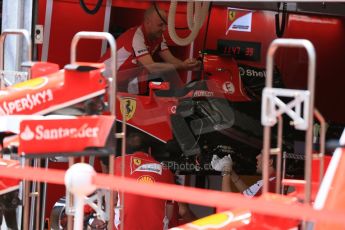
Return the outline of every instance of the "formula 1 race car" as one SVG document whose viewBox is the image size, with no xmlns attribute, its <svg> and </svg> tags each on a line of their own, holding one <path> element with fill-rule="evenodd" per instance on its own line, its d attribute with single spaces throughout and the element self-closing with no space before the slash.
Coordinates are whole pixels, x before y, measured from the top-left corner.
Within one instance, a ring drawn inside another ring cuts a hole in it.
<svg viewBox="0 0 345 230">
<path fill-rule="evenodd" d="M 166 82 L 149 82 L 149 95 L 141 95 L 124 92 L 118 92 L 116 98 L 116 115 L 118 122 L 126 121 L 128 132 L 138 131 L 146 134 L 152 147 L 151 152 L 158 160 L 163 161 L 173 170 L 182 173 L 213 173 L 209 164 L 213 154 L 224 155 L 231 154 L 236 162 L 238 173 L 254 174 L 256 162 L 255 155 L 261 150 L 262 128 L 260 122 L 260 93 L 264 84 L 263 79 L 258 83 L 245 85 L 239 74 L 239 68 L 234 59 L 212 54 L 204 54 L 204 68 L 201 77 L 179 87 L 173 86 Z M 8 87 L 1 91 L 0 112 L 3 115 L 41 114 L 88 115 L 106 113 L 108 103 L 103 101 L 109 88 L 108 81 L 104 74 L 104 65 L 92 63 L 76 63 L 72 65 L 68 65 L 62 70 L 58 70 L 56 65 L 49 63 L 36 63 L 31 68 L 31 79 Z M 174 87 L 173 91 L 168 89 Z"/>
<path fill-rule="evenodd" d="M 138 131 L 146 133 L 151 142 L 152 152 L 156 159 L 163 161 L 175 172 L 184 173 L 199 173 L 208 174 L 212 173 L 210 162 L 213 154 L 224 155 L 231 154 L 236 164 L 235 168 L 239 173 L 248 174 L 255 173 L 256 163 L 255 156 L 259 153 L 262 146 L 262 127 L 260 123 L 260 103 L 261 92 L 264 85 L 264 78 L 256 77 L 246 82 L 241 78 L 239 66 L 232 57 L 213 54 L 203 53 L 203 71 L 192 81 L 179 87 L 173 86 L 166 82 L 149 82 L 149 95 L 136 95 L 123 92 L 118 92 L 117 96 L 120 101 L 118 109 L 125 118 L 127 122 L 129 132 Z M 280 84 L 279 71 L 275 71 L 275 85 Z M 241 70 L 247 66 L 240 66 Z"/>
</svg>

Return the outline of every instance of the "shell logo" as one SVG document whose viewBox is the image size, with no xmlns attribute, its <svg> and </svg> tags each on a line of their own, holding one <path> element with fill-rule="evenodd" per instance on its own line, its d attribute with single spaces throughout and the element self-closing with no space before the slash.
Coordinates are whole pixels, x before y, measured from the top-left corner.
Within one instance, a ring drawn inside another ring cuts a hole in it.
<svg viewBox="0 0 345 230">
<path fill-rule="evenodd" d="M 31 79 L 27 81 L 21 82 L 13 85 L 12 88 L 19 89 L 37 89 L 41 88 L 46 85 L 48 81 L 47 77 L 39 77 L 41 78 L 37 78 Z"/>
<path fill-rule="evenodd" d="M 143 183 L 150 184 L 155 183 L 155 181 L 153 177 L 146 175 L 142 175 L 144 176 L 140 176 L 137 180 L 139 183 Z"/>
</svg>

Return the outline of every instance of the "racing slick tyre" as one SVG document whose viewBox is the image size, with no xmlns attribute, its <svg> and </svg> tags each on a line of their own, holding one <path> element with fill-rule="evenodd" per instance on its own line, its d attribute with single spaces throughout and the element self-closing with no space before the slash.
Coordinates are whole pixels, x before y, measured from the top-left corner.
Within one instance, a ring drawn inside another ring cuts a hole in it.
<svg viewBox="0 0 345 230">
<path fill-rule="evenodd" d="M 67 217 L 65 213 L 65 197 L 61 198 L 60 198 L 54 205 L 51 212 L 50 219 L 49 224 L 50 222 L 50 229 L 55 230 L 60 230 L 67 229 Z"/>
</svg>

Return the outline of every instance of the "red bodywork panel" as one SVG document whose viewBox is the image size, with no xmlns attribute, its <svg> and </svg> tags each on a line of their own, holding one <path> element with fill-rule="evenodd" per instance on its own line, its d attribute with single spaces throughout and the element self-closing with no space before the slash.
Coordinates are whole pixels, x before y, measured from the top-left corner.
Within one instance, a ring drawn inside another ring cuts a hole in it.
<svg viewBox="0 0 345 230">
<path fill-rule="evenodd" d="M 227 211 L 208 216 L 187 224 L 186 224 L 175 229 L 184 230 L 195 230 L 212 229 L 227 230 L 231 229 L 250 230 L 255 230 L 259 229 L 266 230 L 273 229 L 286 230 L 291 229 L 298 226 L 300 222 L 299 220 L 290 219 L 253 213 L 247 210 L 234 209 L 236 210 Z M 261 199 L 278 201 L 285 204 L 294 204 L 297 202 L 296 198 L 291 197 L 287 197 L 275 194 L 269 193 L 261 197 L 263 198 Z"/>
<path fill-rule="evenodd" d="M 117 103 L 117 119 L 121 120 L 123 119 L 122 114 L 125 114 L 126 121 L 129 125 L 133 126 L 158 139 L 163 142 L 169 141 L 172 137 L 170 122 L 170 115 L 176 112 L 177 98 L 169 97 L 157 97 L 153 94 L 149 96 L 139 96 L 131 94 L 118 92 L 117 99 L 121 101 L 121 103 Z"/>
<path fill-rule="evenodd" d="M 33 78 L 42 77 L 59 71 L 59 67 L 57 64 L 48 62 L 34 62 L 30 69 L 30 74 L 32 77 Z"/>
<path fill-rule="evenodd" d="M 215 92 L 223 92 L 225 98 L 231 101 L 250 101 L 250 98 L 247 96 L 243 87 L 241 79 L 239 75 L 239 70 L 236 62 L 233 58 L 225 57 L 221 57 L 217 55 L 205 55 L 204 60 L 204 68 L 207 76 L 208 84 L 211 90 Z M 210 74 L 210 76 L 207 75 Z"/>
<path fill-rule="evenodd" d="M 13 85 L 1 91 L 0 106 L 0 115 L 17 115 L 21 114 L 25 115 L 40 114 L 46 114 L 56 110 L 85 100 L 105 93 L 105 89 L 107 82 L 105 78 L 101 75 L 101 69 L 97 69 L 93 71 L 82 72 L 75 70 L 63 70 L 37 78 L 33 75 L 33 79 Z"/>
<path fill-rule="evenodd" d="M 329 166 L 326 174 L 325 179 L 322 183 L 320 190 L 317 195 L 317 197 L 314 206 L 315 209 L 320 209 L 331 210 L 336 211 L 340 213 L 344 213 L 345 209 L 345 195 L 344 191 L 345 185 L 345 177 L 344 173 L 345 167 L 345 148 L 338 148 L 334 153 Z M 325 229 L 331 229 L 337 230 L 344 229 L 344 225 L 332 223 L 326 221 L 315 223 L 314 228 L 318 230 Z"/>
<path fill-rule="evenodd" d="M 232 211 L 227 211 L 211 215 L 181 226 L 180 226 L 175 229 L 184 230 L 190 230 L 213 229 L 219 229 L 223 230 L 230 229 L 241 229 L 245 226 L 246 226 L 250 223 L 252 216 L 250 212 L 242 210 L 234 210 Z"/>
<path fill-rule="evenodd" d="M 312 160 L 312 177 L 311 181 L 312 185 L 311 190 L 311 201 L 314 202 L 316 196 L 320 186 L 320 158 L 316 158 Z M 286 179 L 281 182 L 286 186 L 290 186 L 294 188 L 295 190 L 291 193 L 289 193 L 289 196 L 296 197 L 300 199 L 300 200 L 304 200 L 305 196 L 305 180 L 287 179 Z M 324 159 L 324 168 L 323 173 L 325 173 L 329 165 L 331 158 L 331 156 L 326 155 Z"/>
<path fill-rule="evenodd" d="M 92 117 L 82 117 L 67 119 L 29 120 L 25 120 L 20 123 L 20 136 L 18 152 L 25 155 L 28 154 L 37 156 L 41 154 L 53 154 L 57 152 L 68 154 L 70 152 L 81 152 L 89 147 L 97 147 L 101 148 L 105 146 L 107 138 L 108 138 L 114 122 L 114 117 L 110 116 L 97 116 Z"/>
</svg>

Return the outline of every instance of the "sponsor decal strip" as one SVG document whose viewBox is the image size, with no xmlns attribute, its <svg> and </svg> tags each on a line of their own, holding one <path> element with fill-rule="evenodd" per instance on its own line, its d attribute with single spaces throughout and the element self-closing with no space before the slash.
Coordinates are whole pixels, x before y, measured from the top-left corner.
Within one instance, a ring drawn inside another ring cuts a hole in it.
<svg viewBox="0 0 345 230">
<path fill-rule="evenodd" d="M 155 173 L 161 175 L 162 173 L 162 168 L 163 166 L 161 164 L 154 162 L 150 160 L 144 159 L 137 157 L 131 157 L 130 162 L 131 160 L 130 166 L 131 170 L 131 174 L 133 174 L 135 172 L 148 172 Z"/>
<path fill-rule="evenodd" d="M 214 92 L 202 90 L 196 90 L 193 95 L 195 97 L 210 97 L 214 96 Z"/>
<path fill-rule="evenodd" d="M 49 102 L 54 100 L 52 91 L 50 89 L 34 94 L 27 94 L 25 97 L 17 99 L 13 101 L 8 102 L 4 101 L 0 107 L 0 115 L 9 115 L 18 113 L 24 110 L 34 110 L 35 106 Z M 95 92 L 67 102 L 51 106 L 49 108 L 36 112 L 32 113 L 32 115 L 39 114 L 43 115 L 56 110 L 67 107 L 94 97 L 104 94 L 106 90 L 101 90 L 96 92 Z"/>
<path fill-rule="evenodd" d="M 0 114 L 6 115 L 10 115 L 14 113 L 18 113 L 24 110 L 33 110 L 35 106 L 43 104 L 53 100 L 54 99 L 52 89 L 48 89 L 41 92 L 38 92 L 34 94 L 27 94 L 23 97 L 15 100 L 13 101 L 4 101 L 0 107 Z"/>
<path fill-rule="evenodd" d="M 18 152 L 29 154 L 36 154 L 59 153 L 75 152 L 84 151 L 86 147 L 104 147 L 105 144 L 114 121 L 114 116 L 101 116 L 93 117 L 82 117 L 79 119 L 31 120 L 24 120 L 20 125 L 20 151 Z M 60 142 L 57 146 L 56 141 Z"/>
<path fill-rule="evenodd" d="M 43 115 L 57 110 L 63 108 L 68 107 L 70 106 L 86 100 L 103 94 L 105 93 L 105 90 L 102 90 L 89 94 L 79 98 L 71 100 L 67 102 L 51 106 L 48 108 L 44 110 L 39 111 L 36 113 L 35 114 Z"/>
<path fill-rule="evenodd" d="M 134 169 L 133 173 L 134 172 L 148 172 L 155 173 L 161 175 L 162 173 L 162 165 L 155 163 L 150 163 L 148 164 L 143 164 Z"/>
<path fill-rule="evenodd" d="M 69 138 L 97 138 L 98 136 L 99 131 L 99 127 L 89 127 L 87 123 L 83 125 L 79 128 L 65 128 L 61 127 L 57 128 L 46 128 L 42 125 L 37 125 L 34 131 L 32 131 L 28 125 L 20 135 L 22 139 L 27 141 L 35 139 L 36 140 L 57 140 L 59 139 L 68 137 Z"/>
</svg>

